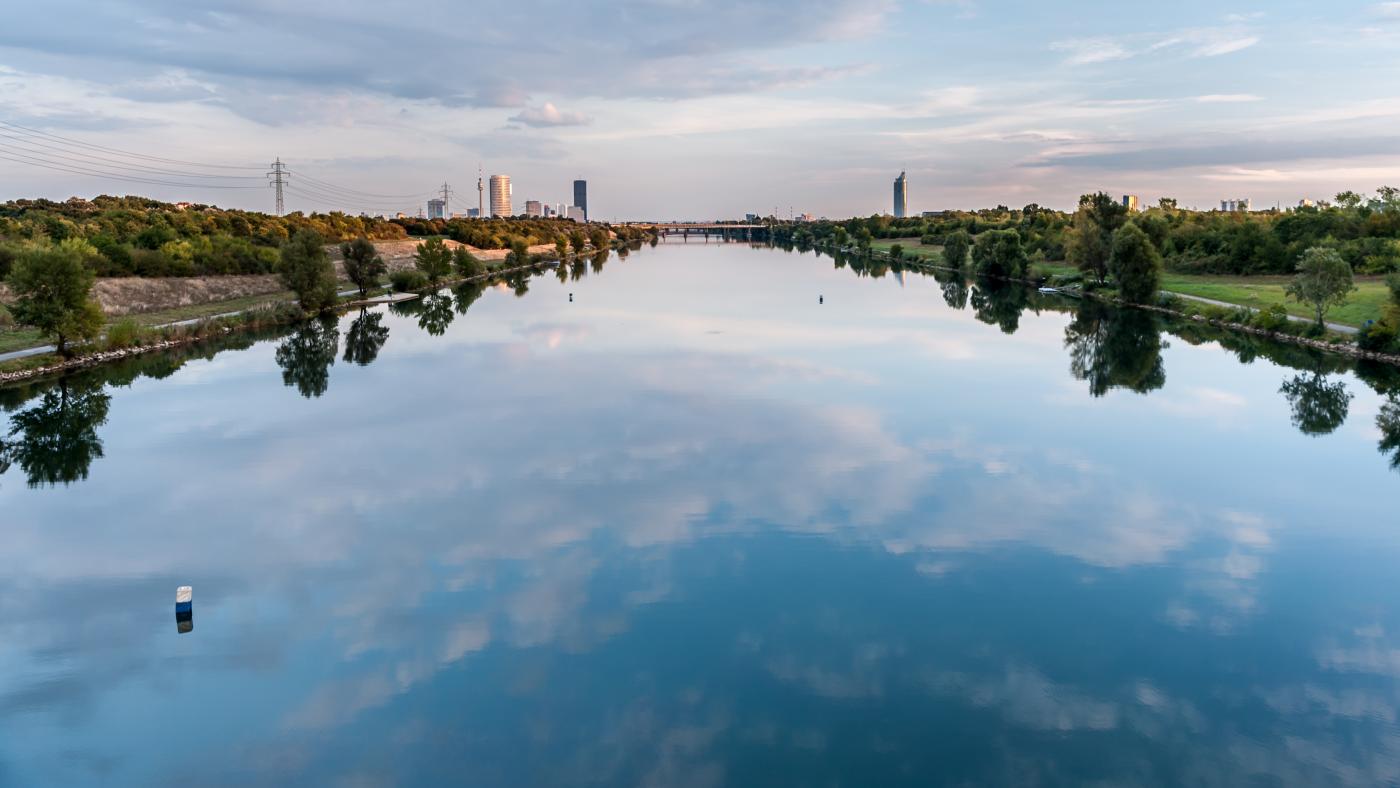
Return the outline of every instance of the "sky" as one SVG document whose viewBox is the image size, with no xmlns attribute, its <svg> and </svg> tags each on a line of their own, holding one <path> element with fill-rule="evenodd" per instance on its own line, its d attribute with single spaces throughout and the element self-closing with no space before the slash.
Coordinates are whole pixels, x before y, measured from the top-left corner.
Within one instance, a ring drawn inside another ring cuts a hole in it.
<svg viewBox="0 0 1400 788">
<path fill-rule="evenodd" d="M 133 194 L 262 210 L 274 207 L 259 171 L 279 156 L 302 191 L 288 196 L 287 210 L 414 211 L 445 181 L 454 189 L 453 212 L 475 205 L 477 171 L 512 175 L 516 211 L 529 199 L 568 204 L 574 178 L 588 179 L 591 219 L 705 219 L 788 212 L 840 217 L 890 212 L 894 177 L 907 170 L 911 211 L 1037 204 L 1070 209 L 1081 193 L 1102 190 L 1206 208 L 1226 198 L 1250 198 L 1258 208 L 1400 182 L 1400 2 L 994 2 L 990 0 L 631 0 L 566 2 L 281 0 L 51 0 L 8 7 L 0 34 L 0 121 L 122 151 L 248 170 L 200 169 L 249 179 L 201 179 L 187 186 L 123 182 L 100 176 L 35 168 L 32 131 L 0 136 L 0 199 Z"/>
</svg>

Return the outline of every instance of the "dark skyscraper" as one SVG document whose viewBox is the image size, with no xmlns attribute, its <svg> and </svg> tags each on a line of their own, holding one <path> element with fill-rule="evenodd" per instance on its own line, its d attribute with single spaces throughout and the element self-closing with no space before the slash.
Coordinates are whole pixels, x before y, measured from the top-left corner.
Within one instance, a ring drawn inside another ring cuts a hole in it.
<svg viewBox="0 0 1400 788">
<path fill-rule="evenodd" d="M 905 218 L 907 214 L 907 181 L 905 172 L 902 171 L 898 178 L 894 182 L 893 192 L 894 196 L 893 212 L 895 218 Z"/>
<path fill-rule="evenodd" d="M 587 221 L 588 215 L 587 190 L 587 185 L 585 180 L 575 180 L 573 183 L 573 204 L 583 210 L 585 221 Z"/>
</svg>

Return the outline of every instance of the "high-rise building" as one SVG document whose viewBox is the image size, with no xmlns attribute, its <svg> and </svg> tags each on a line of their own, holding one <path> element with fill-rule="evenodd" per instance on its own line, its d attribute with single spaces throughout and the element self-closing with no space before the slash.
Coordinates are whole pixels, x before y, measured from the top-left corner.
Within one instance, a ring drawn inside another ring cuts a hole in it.
<svg viewBox="0 0 1400 788">
<path fill-rule="evenodd" d="M 587 222 L 585 211 L 581 206 L 568 206 L 563 217 L 576 222 Z"/>
<path fill-rule="evenodd" d="M 575 180 L 573 183 L 573 204 L 581 209 L 584 217 L 584 221 L 587 221 L 588 212 L 587 193 L 587 184 L 586 180 Z"/>
<path fill-rule="evenodd" d="M 544 216 L 543 206 L 541 202 L 537 200 L 527 200 L 525 204 L 525 215 L 529 217 L 540 217 Z"/>
<path fill-rule="evenodd" d="M 898 177 L 894 182 L 893 189 L 893 212 L 895 218 L 905 218 L 907 214 L 907 182 L 906 173 L 902 171 Z"/>
<path fill-rule="evenodd" d="M 438 219 L 445 219 L 446 202 L 440 198 L 434 198 L 427 201 L 427 217 L 429 220 Z"/>
<path fill-rule="evenodd" d="M 490 180 L 490 211 L 492 217 L 507 217 L 513 215 L 511 203 L 512 193 L 510 175 L 491 175 Z"/>
<path fill-rule="evenodd" d="M 1248 198 L 1234 200 L 1221 200 L 1221 211 L 1228 212 L 1250 212 L 1252 209 L 1252 201 Z"/>
<path fill-rule="evenodd" d="M 1139 211 L 1141 207 L 1141 201 L 1139 195 L 1124 195 L 1122 199 L 1122 205 L 1126 208 L 1129 213 L 1134 213 Z"/>
</svg>

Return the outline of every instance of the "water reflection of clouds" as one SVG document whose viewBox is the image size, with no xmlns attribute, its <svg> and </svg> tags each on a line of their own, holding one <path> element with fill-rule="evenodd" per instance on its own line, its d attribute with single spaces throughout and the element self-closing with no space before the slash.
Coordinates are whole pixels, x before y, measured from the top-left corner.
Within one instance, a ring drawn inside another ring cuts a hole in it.
<svg viewBox="0 0 1400 788">
<path fill-rule="evenodd" d="M 462 321 L 442 339 L 426 338 L 411 318 L 393 318 L 389 352 L 367 369 L 336 366 L 328 395 L 313 403 L 267 383 L 269 346 L 189 366 L 173 378 L 182 385 L 121 392 L 107 441 L 124 449 L 75 496 L 7 496 L 8 539 L 0 597 L 1 664 L 17 667 L 0 680 L 0 721 L 53 711 L 79 725 L 117 688 L 134 691 L 162 669 L 141 611 L 192 574 L 212 610 L 285 608 L 304 621 L 237 619 L 198 632 L 218 669 L 275 676 L 306 652 L 323 663 L 280 683 L 273 715 L 299 744 L 284 750 L 249 733 L 253 747 L 289 774 L 335 737 L 406 697 L 435 693 L 498 650 L 587 656 L 624 642 L 650 607 L 684 600 L 698 588 L 674 562 L 695 557 L 698 544 L 777 530 L 813 536 L 838 549 L 899 555 L 909 575 L 943 591 L 987 571 L 986 557 L 1025 549 L 1069 559 L 1081 581 L 1106 582 L 1133 572 L 1163 578 L 1133 607 L 1154 625 L 1199 638 L 1233 635 L 1262 614 L 1261 597 L 1280 528 L 1262 515 L 1172 498 L 1116 455 L 958 417 L 962 402 L 921 404 L 947 418 L 915 431 L 894 423 L 878 386 L 892 382 L 849 359 L 824 359 L 828 347 L 907 346 L 936 358 L 963 361 L 959 331 L 994 332 L 961 316 L 940 322 L 950 334 L 929 345 L 906 328 L 810 327 L 800 321 L 762 320 L 738 326 L 723 343 L 659 352 L 644 350 L 713 325 L 709 318 L 656 313 L 628 321 L 596 309 L 586 320 Z M 835 615 L 820 622 L 844 647 L 827 654 L 760 638 L 739 647 L 770 681 L 833 704 L 894 697 L 913 685 L 931 701 L 995 714 L 1010 728 L 1061 734 L 1124 731 L 1179 739 L 1203 733 L 1206 715 L 1160 672 L 1096 682 L 950 629 L 939 645 L 969 649 L 978 665 L 932 657 L 913 669 L 907 662 L 937 650 L 910 646 L 899 620 L 884 632 L 855 632 Z M 596 735 L 615 749 L 610 756 L 580 746 L 576 758 L 614 776 L 622 758 L 648 764 L 647 779 L 718 781 L 726 774 L 720 749 L 739 723 L 758 738 L 816 752 L 841 741 L 842 731 L 816 721 L 786 729 L 729 716 L 741 700 L 717 696 L 713 685 L 685 702 L 622 692 Z M 1387 721 L 1387 696 L 1357 689 L 1285 684 L 1256 691 L 1276 716 L 1265 723 L 1286 732 L 1291 714 L 1321 727 L 1317 714 Z M 1388 744 L 1369 763 L 1325 736 L 1297 744 L 1297 762 L 1229 764 L 1217 749 L 1194 773 L 1219 783 L 1254 773 L 1316 778 L 1318 761 L 1363 777 L 1383 776 Z M 1400 676 L 1400 651 L 1378 632 L 1337 639 L 1318 650 L 1317 665 L 1331 675 Z M 1027 359 L 1060 342 L 1063 320 L 1024 321 L 1005 358 Z M 1207 406 L 1233 414 L 1240 396 L 1225 387 L 1183 387 L 1190 415 Z M 520 666 L 518 686 L 550 688 L 559 667 Z M 636 344 L 631 353 L 597 353 L 601 340 Z M 56 598 L 80 615 L 63 622 L 48 615 Z M 217 444 L 204 453 L 178 451 L 190 437 Z M 745 344 L 745 336 L 771 335 L 764 349 Z M 1053 761 L 1026 772 L 1052 776 Z"/>
</svg>

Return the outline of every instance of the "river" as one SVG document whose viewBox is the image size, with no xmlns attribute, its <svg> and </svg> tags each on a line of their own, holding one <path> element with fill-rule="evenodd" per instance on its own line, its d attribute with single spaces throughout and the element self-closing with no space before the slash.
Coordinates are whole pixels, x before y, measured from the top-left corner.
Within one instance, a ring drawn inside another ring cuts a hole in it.
<svg viewBox="0 0 1400 788">
<path fill-rule="evenodd" d="M 677 242 L 257 336 L 0 392 L 0 537 L 0 785 L 669 785 L 1373 785 L 1400 781 L 1400 516 L 1400 374 L 1305 350 L 1008 286 L 867 267 L 800 251 Z M 178 586 L 193 587 L 192 616 L 175 620 Z"/>
</svg>

